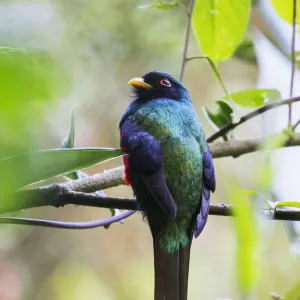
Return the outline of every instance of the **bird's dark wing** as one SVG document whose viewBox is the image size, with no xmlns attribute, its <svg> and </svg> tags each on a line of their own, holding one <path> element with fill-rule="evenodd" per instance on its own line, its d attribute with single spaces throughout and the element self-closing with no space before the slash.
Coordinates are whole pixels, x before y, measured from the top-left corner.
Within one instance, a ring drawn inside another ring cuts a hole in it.
<svg viewBox="0 0 300 300">
<path fill-rule="evenodd" d="M 130 120 L 126 120 L 123 124 L 121 130 L 121 148 L 128 151 L 128 168 L 126 171 L 129 178 L 133 175 L 137 175 L 141 177 L 152 196 L 163 211 L 171 218 L 175 218 L 176 214 L 176 204 L 166 184 L 163 166 L 164 164 L 164 159 L 162 147 L 152 135 L 133 124 Z M 133 181 L 132 183 L 133 190 L 137 190 Z"/>
<path fill-rule="evenodd" d="M 210 199 L 210 191 L 214 192 L 215 191 L 216 183 L 215 174 L 212 156 L 209 148 L 207 145 L 207 151 L 203 153 L 203 182 L 202 195 L 200 211 L 198 218 L 194 235 L 198 237 L 202 231 L 206 223 L 209 211 Z"/>
</svg>

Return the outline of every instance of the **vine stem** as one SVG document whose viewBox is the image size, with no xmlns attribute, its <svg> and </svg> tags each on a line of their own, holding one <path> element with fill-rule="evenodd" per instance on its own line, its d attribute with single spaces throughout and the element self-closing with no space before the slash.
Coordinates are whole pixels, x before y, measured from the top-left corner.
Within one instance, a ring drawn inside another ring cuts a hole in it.
<svg viewBox="0 0 300 300">
<path fill-rule="evenodd" d="M 296 128 L 300 123 L 300 118 L 293 127 L 293 130 L 297 129 Z"/>
<path fill-rule="evenodd" d="M 225 136 L 228 132 L 234 129 L 240 125 L 244 123 L 250 119 L 263 113 L 274 108 L 285 105 L 289 105 L 295 102 L 299 102 L 300 100 L 300 96 L 296 97 L 291 97 L 291 98 L 274 101 L 253 111 L 248 114 L 241 117 L 239 121 L 238 122 L 234 122 L 227 125 L 207 138 L 207 142 L 211 143 L 212 142 L 216 140 L 217 138 Z"/>
<path fill-rule="evenodd" d="M 295 43 L 296 31 L 297 11 L 297 0 L 293 0 L 293 29 L 292 34 L 291 53 L 291 71 L 290 88 L 290 92 L 289 96 L 292 97 L 293 95 L 294 80 L 295 74 Z M 288 127 L 291 127 L 292 121 L 292 104 L 291 102 L 288 106 Z"/>
<path fill-rule="evenodd" d="M 188 62 L 194 60 L 199 60 L 203 59 L 207 60 L 207 61 L 215 74 L 215 75 L 220 83 L 225 94 L 228 98 L 229 99 L 233 102 L 229 93 L 227 89 L 221 76 L 217 67 L 211 59 L 207 56 L 194 56 L 186 58 L 186 62 Z"/>
<path fill-rule="evenodd" d="M 180 71 L 179 80 L 182 81 L 184 75 L 187 59 L 188 50 L 190 38 L 191 25 L 193 12 L 194 11 L 195 1 L 196 0 L 190 0 L 188 11 L 188 16 L 186 32 L 184 46 L 183 54 L 182 59 L 181 67 Z"/>
<path fill-rule="evenodd" d="M 24 218 L 4 217 L 0 217 L 0 224 L 17 224 L 35 226 L 48 227 L 52 228 L 69 229 L 88 229 L 102 227 L 106 227 L 114 223 L 119 222 L 133 215 L 137 211 L 127 210 L 114 216 L 99 220 L 90 221 L 84 222 L 73 222 L 57 221 L 38 219 Z"/>
</svg>

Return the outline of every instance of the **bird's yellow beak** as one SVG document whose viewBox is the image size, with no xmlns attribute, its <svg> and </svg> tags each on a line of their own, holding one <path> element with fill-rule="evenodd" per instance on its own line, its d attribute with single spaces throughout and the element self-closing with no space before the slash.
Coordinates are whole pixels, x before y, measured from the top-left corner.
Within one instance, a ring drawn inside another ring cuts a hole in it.
<svg viewBox="0 0 300 300">
<path fill-rule="evenodd" d="M 143 78 L 131 78 L 133 79 L 129 80 L 128 84 L 129 84 L 134 87 L 136 88 L 140 88 L 149 89 L 153 88 L 152 86 L 145 82 Z"/>
</svg>

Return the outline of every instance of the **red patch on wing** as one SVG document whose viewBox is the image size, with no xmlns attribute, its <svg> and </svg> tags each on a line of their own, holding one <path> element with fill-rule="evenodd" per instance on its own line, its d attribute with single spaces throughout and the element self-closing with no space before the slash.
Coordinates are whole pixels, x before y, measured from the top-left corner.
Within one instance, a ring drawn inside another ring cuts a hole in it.
<svg viewBox="0 0 300 300">
<path fill-rule="evenodd" d="M 123 155 L 123 160 L 125 168 L 125 184 L 129 186 L 131 185 L 131 180 L 129 176 L 129 163 L 128 154 L 124 154 L 126 155 Z M 123 148 L 122 150 L 124 150 Z"/>
<path fill-rule="evenodd" d="M 124 154 L 122 158 L 123 158 L 123 162 L 125 167 L 125 180 L 124 180 L 126 185 L 130 186 L 131 184 L 131 180 L 129 176 L 129 163 L 128 154 Z M 127 151 L 126 147 L 122 146 L 120 150 Z M 122 129 L 120 129 L 120 140 L 122 137 Z"/>
</svg>

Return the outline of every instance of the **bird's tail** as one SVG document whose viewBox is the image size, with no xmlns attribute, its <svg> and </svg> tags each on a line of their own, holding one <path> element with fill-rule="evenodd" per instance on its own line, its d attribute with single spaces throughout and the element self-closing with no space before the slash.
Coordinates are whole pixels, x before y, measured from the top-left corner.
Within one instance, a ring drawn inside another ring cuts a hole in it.
<svg viewBox="0 0 300 300">
<path fill-rule="evenodd" d="M 159 247 L 158 242 L 154 239 L 154 260 L 155 282 L 154 300 L 187 300 L 188 284 L 189 263 L 190 257 L 190 250 L 191 242 L 186 246 L 181 248 L 173 253 L 166 253 Z"/>
</svg>

